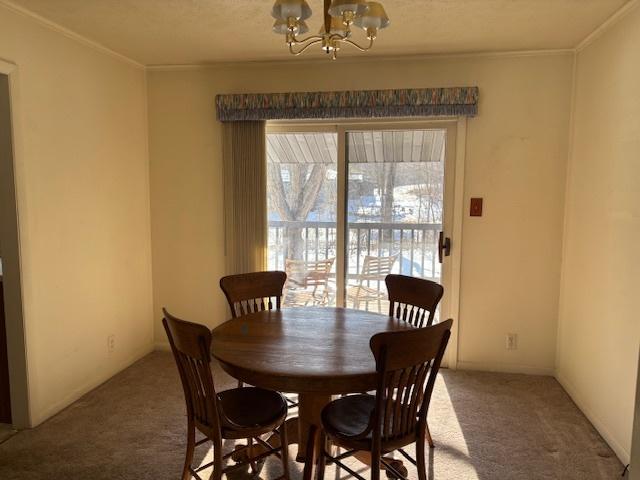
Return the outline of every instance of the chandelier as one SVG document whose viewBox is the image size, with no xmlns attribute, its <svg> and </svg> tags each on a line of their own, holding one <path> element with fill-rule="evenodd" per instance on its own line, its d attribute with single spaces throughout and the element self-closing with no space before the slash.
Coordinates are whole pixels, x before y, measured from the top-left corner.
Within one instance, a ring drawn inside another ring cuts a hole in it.
<svg viewBox="0 0 640 480">
<path fill-rule="evenodd" d="M 291 54 L 299 55 L 313 45 L 320 44 L 322 50 L 335 59 L 342 45 L 347 44 L 352 46 L 363 52 L 371 49 L 379 29 L 383 29 L 389 25 L 389 20 L 382 5 L 377 2 L 361 0 L 324 0 L 324 22 L 318 35 L 312 35 L 305 38 L 297 38 L 310 30 L 305 21 L 311 17 L 312 12 L 306 0 L 276 0 L 272 10 L 272 15 L 276 20 L 272 28 L 275 33 L 285 35 L 285 40 Z M 351 29 L 352 25 L 362 28 L 366 33 L 368 44 L 362 46 L 351 39 L 352 33 Z"/>
</svg>

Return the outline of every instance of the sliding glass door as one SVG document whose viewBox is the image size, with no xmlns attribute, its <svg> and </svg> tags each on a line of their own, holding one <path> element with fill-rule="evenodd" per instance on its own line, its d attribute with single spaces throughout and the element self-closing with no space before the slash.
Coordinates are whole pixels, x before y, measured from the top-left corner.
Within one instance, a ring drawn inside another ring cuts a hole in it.
<svg viewBox="0 0 640 480">
<path fill-rule="evenodd" d="M 430 279 L 437 282 L 441 281 L 441 265 L 438 260 L 438 236 L 443 224 L 444 192 L 444 174 L 446 129 L 402 129 L 398 130 L 367 130 L 346 132 L 348 184 L 347 209 L 347 284 L 345 304 L 349 307 L 370 310 L 382 313 L 388 311 L 387 294 L 384 279 L 389 272 Z"/>
<path fill-rule="evenodd" d="M 337 254 L 337 133 L 329 131 L 310 131 L 304 132 L 284 131 L 267 134 L 268 247 L 268 269 L 273 270 L 284 270 L 289 278 L 285 286 L 284 305 L 289 306 L 322 305 L 335 305 L 336 298 L 335 265 Z"/>
<path fill-rule="evenodd" d="M 384 313 L 388 311 L 387 294 L 384 279 L 387 274 L 396 273 L 425 278 L 442 283 L 446 270 L 441 262 L 439 247 L 441 232 L 450 231 L 451 215 L 447 208 L 453 185 L 447 160 L 451 155 L 455 124 L 385 124 L 372 122 L 365 124 L 271 125 L 267 134 L 269 239 L 268 250 L 269 268 L 287 271 L 288 279 L 285 289 L 285 306 L 336 305 Z"/>
</svg>

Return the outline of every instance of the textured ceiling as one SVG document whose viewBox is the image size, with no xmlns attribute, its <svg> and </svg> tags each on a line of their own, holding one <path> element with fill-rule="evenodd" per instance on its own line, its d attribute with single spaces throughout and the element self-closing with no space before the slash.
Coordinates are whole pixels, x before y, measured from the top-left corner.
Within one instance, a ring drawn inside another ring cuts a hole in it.
<svg viewBox="0 0 640 480">
<path fill-rule="evenodd" d="M 13 3 L 146 65 L 175 64 L 194 64 L 214 62 L 276 59 L 289 58 L 289 54 L 285 51 L 283 37 L 271 33 L 272 19 L 270 15 L 272 0 L 12 0 Z M 382 0 L 392 22 L 390 27 L 380 33 L 376 47 L 366 55 L 389 55 L 479 52 L 573 48 L 628 0 Z M 322 0 L 308 0 L 314 14 L 308 22 L 313 32 L 320 27 Z M 346 46 L 341 54 L 364 55 L 356 52 L 347 52 Z"/>
</svg>

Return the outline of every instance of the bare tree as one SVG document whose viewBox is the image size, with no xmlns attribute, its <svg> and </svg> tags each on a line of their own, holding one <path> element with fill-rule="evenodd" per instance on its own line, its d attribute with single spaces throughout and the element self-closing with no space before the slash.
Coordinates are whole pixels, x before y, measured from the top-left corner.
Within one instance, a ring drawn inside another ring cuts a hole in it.
<svg viewBox="0 0 640 480">
<path fill-rule="evenodd" d="M 277 211 L 281 219 L 288 222 L 304 222 L 315 206 L 326 174 L 327 166 L 321 163 L 307 164 L 302 163 L 290 164 L 269 163 L 268 168 L 269 183 L 268 196 L 273 209 Z M 290 226 L 285 229 L 285 237 L 287 241 L 284 252 L 285 258 L 298 259 L 303 259 L 304 251 L 304 245 L 302 236 L 303 228 L 298 226 Z M 285 168 L 288 173 L 288 181 L 283 181 L 283 175 Z"/>
<path fill-rule="evenodd" d="M 382 223 L 393 223 L 394 194 L 395 184 L 396 163 L 392 162 L 385 162 L 376 167 L 377 184 L 379 189 L 380 203 L 380 214 Z M 386 246 L 391 251 L 393 238 L 391 229 L 384 229 L 383 232 L 382 244 Z"/>
</svg>

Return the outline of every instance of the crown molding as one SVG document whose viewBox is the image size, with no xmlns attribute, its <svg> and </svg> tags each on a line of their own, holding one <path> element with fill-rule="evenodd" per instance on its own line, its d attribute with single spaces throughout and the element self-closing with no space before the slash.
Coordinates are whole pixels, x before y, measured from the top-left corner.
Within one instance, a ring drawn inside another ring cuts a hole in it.
<svg viewBox="0 0 640 480">
<path fill-rule="evenodd" d="M 172 64 L 146 65 L 130 58 L 107 47 L 102 44 L 83 36 L 8 0 L 0 0 L 0 5 L 8 10 L 29 18 L 35 22 L 97 51 L 112 57 L 137 68 L 149 71 L 175 71 L 254 66 L 301 65 L 318 64 L 327 60 L 323 58 L 249 60 L 243 61 L 218 61 L 194 64 Z M 448 53 L 436 54 L 388 55 L 365 57 L 350 57 L 341 59 L 341 64 L 353 64 L 377 62 L 435 60 L 441 59 L 472 58 L 508 58 L 565 55 L 574 55 L 586 48 L 633 10 L 640 5 L 640 0 L 630 0 L 619 9 L 579 43 L 575 48 L 568 48 L 529 50 L 473 52 Z"/>
<path fill-rule="evenodd" d="M 94 50 L 112 57 L 140 69 L 145 69 L 145 65 L 115 51 L 95 41 L 89 39 L 58 24 L 8 0 L 0 0 L 0 6 L 1 6 L 14 13 L 27 17 L 35 22 L 60 34 Z"/>
<path fill-rule="evenodd" d="M 576 53 L 579 53 L 590 45 L 614 26 L 628 14 L 633 10 L 640 5 L 640 0 L 631 0 L 624 5 L 613 14 L 578 44 L 575 49 Z"/>
<path fill-rule="evenodd" d="M 465 58 L 507 58 L 570 55 L 575 54 L 575 49 L 570 48 L 562 49 L 529 50 L 519 51 L 504 51 L 470 52 L 437 54 L 393 55 L 362 57 L 344 57 L 339 60 L 341 64 L 350 64 L 413 61 Z M 326 63 L 328 59 L 322 58 L 308 58 L 303 60 L 291 58 L 289 59 L 255 60 L 241 61 L 214 62 L 195 64 L 183 64 L 149 65 L 145 68 L 149 71 L 170 71 L 193 70 L 216 68 L 245 67 L 252 66 L 283 66 L 304 65 Z"/>
</svg>

